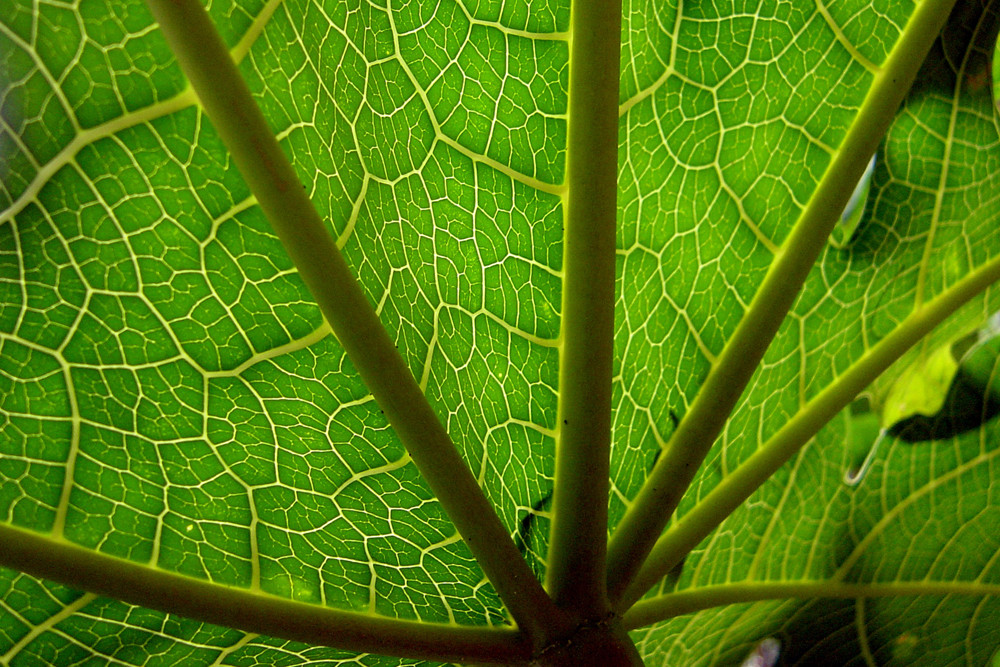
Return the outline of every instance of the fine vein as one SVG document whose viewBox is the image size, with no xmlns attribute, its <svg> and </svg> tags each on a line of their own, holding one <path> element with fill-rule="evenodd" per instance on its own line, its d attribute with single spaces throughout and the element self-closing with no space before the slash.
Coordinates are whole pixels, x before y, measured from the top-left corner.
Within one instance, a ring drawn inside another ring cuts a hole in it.
<svg viewBox="0 0 1000 667">
<path fill-rule="evenodd" d="M 408 621 L 334 609 L 295 601 L 255 591 L 216 584 L 100 553 L 63 540 L 0 523 L 0 565 L 133 604 L 206 622 L 285 639 L 349 650 L 446 661 L 475 662 L 503 659 L 524 660 L 528 655 L 528 648 L 516 630 L 508 628 L 481 628 Z"/>
<path fill-rule="evenodd" d="M 170 46 L 236 164 L 345 351 L 419 469 L 522 630 L 536 640 L 568 632 L 567 622 L 537 581 L 427 401 L 313 205 L 199 0 L 146 0 Z"/>
<path fill-rule="evenodd" d="M 843 143 L 768 272 L 755 297 L 643 487 L 616 530 L 608 547 L 608 590 L 614 603 L 624 592 L 649 553 L 725 423 L 795 299 L 864 170 L 949 13 L 955 0 L 921 2 L 874 82 Z"/>
<path fill-rule="evenodd" d="M 910 315 L 890 333 L 855 362 L 822 392 L 814 398 L 752 455 L 719 483 L 706 497 L 668 529 L 658 541 L 646 562 L 617 604 L 622 608 L 628 608 L 659 580 L 793 456 L 831 419 L 848 405 L 858 394 L 935 327 L 960 308 L 1000 279 L 1000 257 L 980 267 L 961 281 Z"/>
</svg>

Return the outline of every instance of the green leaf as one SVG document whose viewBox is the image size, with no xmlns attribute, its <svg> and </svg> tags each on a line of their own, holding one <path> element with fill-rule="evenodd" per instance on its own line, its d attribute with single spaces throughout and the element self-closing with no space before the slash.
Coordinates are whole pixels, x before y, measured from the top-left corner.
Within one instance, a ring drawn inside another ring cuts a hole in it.
<svg viewBox="0 0 1000 667">
<path fill-rule="evenodd" d="M 463 644 L 508 646 L 510 615 L 312 298 L 141 0 L 56 3 L 5 0 L 0 5 L 0 526 L 196 581 L 291 603 L 428 624 L 399 626 L 442 646 L 454 636 L 432 623 L 494 629 Z M 570 0 L 507 1 L 212 0 L 207 9 L 309 195 L 432 408 L 539 579 L 545 580 L 558 438 L 562 331 L 570 46 Z M 819 188 L 861 112 L 878 105 L 867 97 L 922 2 L 773 2 L 754 5 L 627 1 L 623 12 L 609 532 L 617 526 L 730 339 L 803 210 L 854 190 L 858 176 Z M 847 409 L 678 563 L 654 591 L 674 612 L 648 615 L 630 634 L 648 665 L 738 665 L 769 636 L 780 641 L 780 664 L 947 665 L 996 663 L 1000 589 L 997 418 L 987 414 L 992 390 L 979 394 L 983 417 L 974 427 L 913 442 L 892 431 L 857 485 L 843 483 L 862 450 L 846 446 L 860 430 Z M 1000 11 L 991 0 L 956 8 L 880 145 L 866 200 L 821 255 L 678 509 L 674 526 L 868 351 L 1000 256 L 1000 116 L 988 82 Z M 7 569 L 0 571 L 0 664 L 410 664 L 457 655 L 452 648 L 385 658 L 196 621 L 178 613 L 136 606 Z M 1000 290 L 992 286 L 925 338 L 871 386 L 886 425 L 942 409 L 959 366 L 951 345 L 1000 309 Z M 996 387 L 996 354 L 974 358 L 970 373 Z M 919 407 L 907 397 L 929 358 L 943 363 L 937 382 L 919 381 Z"/>
<path fill-rule="evenodd" d="M 996 325 L 998 317 L 995 313 L 984 326 L 949 343 L 928 352 L 926 358 L 918 359 L 902 370 L 887 388 L 885 395 L 880 401 L 880 415 L 883 428 L 892 428 L 896 433 L 914 439 L 918 432 L 932 432 L 933 428 L 927 423 L 948 420 L 955 422 L 969 422 L 965 428 L 978 427 L 981 422 L 992 417 L 998 397 L 997 381 L 993 374 L 1000 342 Z M 915 438 L 924 440 L 940 438 L 935 436 Z"/>
<path fill-rule="evenodd" d="M 943 346 L 933 351 L 928 358 L 906 368 L 889 389 L 882 411 L 883 425 L 893 425 L 908 417 L 916 415 L 933 416 L 941 410 L 949 387 L 958 369 L 958 362 L 954 357 L 950 346 Z"/>
</svg>

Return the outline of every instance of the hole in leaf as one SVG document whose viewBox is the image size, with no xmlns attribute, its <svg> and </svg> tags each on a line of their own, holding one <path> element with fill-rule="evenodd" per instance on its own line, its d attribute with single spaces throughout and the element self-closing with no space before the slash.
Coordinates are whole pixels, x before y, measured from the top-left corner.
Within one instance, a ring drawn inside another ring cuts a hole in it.
<svg viewBox="0 0 1000 667">
<path fill-rule="evenodd" d="M 840 249 L 846 249 L 857 236 L 864 220 L 871 186 L 871 180 L 875 169 L 877 155 L 873 155 L 857 184 L 851 196 L 829 238 L 829 243 L 834 247 Z"/>
<path fill-rule="evenodd" d="M 774 667 L 777 663 L 780 651 L 780 642 L 772 636 L 761 641 L 751 653 L 743 662 L 741 667 Z"/>
</svg>

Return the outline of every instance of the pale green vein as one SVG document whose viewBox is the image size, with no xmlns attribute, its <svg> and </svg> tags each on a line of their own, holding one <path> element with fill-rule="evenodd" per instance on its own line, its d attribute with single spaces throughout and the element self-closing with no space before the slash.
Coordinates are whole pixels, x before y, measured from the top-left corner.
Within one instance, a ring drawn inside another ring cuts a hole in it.
<svg viewBox="0 0 1000 667">
<path fill-rule="evenodd" d="M 884 67 L 876 77 L 840 149 L 830 163 L 814 193 L 768 271 L 753 300 L 682 421 L 633 504 L 616 529 L 608 550 L 609 593 L 614 599 L 626 589 L 656 541 L 728 418 L 806 279 L 877 144 L 888 127 L 920 65 L 954 4 L 954 0 L 929 1 L 918 6 Z"/>
<path fill-rule="evenodd" d="M 342 482 L 339 487 L 330 493 L 330 498 L 335 498 L 352 485 L 361 481 L 369 477 L 376 477 L 385 473 L 394 471 L 409 465 L 412 461 L 409 455 L 404 453 L 398 460 L 390 461 L 383 465 L 370 467 L 360 472 L 355 472 L 347 479 Z"/>
<path fill-rule="evenodd" d="M 36 639 L 53 629 L 60 622 L 70 617 L 91 602 L 98 598 L 95 594 L 82 594 L 75 600 L 69 603 L 58 612 L 46 618 L 43 622 L 31 625 L 31 630 L 10 647 L 0 658 L 0 664 L 8 665 L 10 661 L 16 659 L 19 653 L 27 647 Z"/>
<path fill-rule="evenodd" d="M 250 195 L 238 202 L 234 202 L 230 208 L 212 219 L 212 224 L 210 232 L 204 239 L 197 241 L 200 249 L 202 263 L 205 267 L 208 265 L 205 260 L 205 252 L 208 246 L 217 239 L 218 231 L 222 224 L 230 220 L 235 219 L 237 215 L 251 209 L 258 204 L 254 196 Z"/>
<path fill-rule="evenodd" d="M 724 177 L 722 173 L 721 167 L 723 163 L 717 155 L 715 163 L 718 173 L 718 178 L 721 190 L 729 195 L 730 201 L 735 204 L 739 213 L 741 222 L 754 236 L 771 254 L 776 256 L 780 251 L 780 246 L 764 233 L 753 219 L 751 215 L 747 213 L 743 201 L 744 198 L 738 195 Z M 720 152 L 724 143 L 720 140 L 718 149 Z"/>
<path fill-rule="evenodd" d="M 174 97 L 122 116 L 80 132 L 71 141 L 40 169 L 27 187 L 8 209 L 0 213 L 0 226 L 18 214 L 30 203 L 36 201 L 38 194 L 57 172 L 74 159 L 78 152 L 85 147 L 99 140 L 136 125 L 148 123 L 156 119 L 177 112 L 192 105 L 197 101 L 192 90 L 186 89 Z"/>
<path fill-rule="evenodd" d="M 0 226 L 15 217 L 29 204 L 35 201 L 42 188 L 85 147 L 131 127 L 150 123 L 154 120 L 180 111 L 197 103 L 197 98 L 191 88 L 187 87 L 170 98 L 124 114 L 114 119 L 80 131 L 74 116 L 67 111 L 67 115 L 73 122 L 78 131 L 74 138 L 52 158 L 40 168 L 26 188 L 6 210 L 0 212 Z M 270 0 L 231 52 L 233 59 L 239 64 L 259 37 L 271 16 L 283 0 Z M 0 25 L 5 35 L 15 40 L 4 25 Z M 54 91 L 62 90 L 53 80 L 49 82 Z"/>
<path fill-rule="evenodd" d="M 957 118 L 960 110 L 959 102 L 962 98 L 962 88 L 966 81 L 964 74 L 969 64 L 969 58 L 978 53 L 973 49 L 967 49 L 956 73 L 953 95 L 947 128 L 947 135 L 940 138 L 944 146 L 944 154 L 941 159 L 942 163 L 937 188 L 934 193 L 934 205 L 923 253 L 919 265 L 919 269 L 914 299 L 917 307 L 924 302 L 928 272 L 932 264 L 931 257 L 941 220 L 945 197 L 953 163 L 951 156 L 956 143 L 955 133 L 959 125 Z M 982 40 L 979 36 L 981 31 L 990 29 L 991 23 L 983 16 L 968 39 L 970 44 L 977 44 Z"/>
<path fill-rule="evenodd" d="M 232 664 L 233 661 L 229 660 L 230 657 L 237 653 L 246 646 L 259 637 L 259 635 L 252 633 L 245 633 L 239 640 L 232 644 L 221 649 L 216 658 L 208 667 L 225 667 Z"/>
<path fill-rule="evenodd" d="M 831 419 L 844 408 L 875 379 L 940 323 L 1000 279 L 1000 258 L 995 258 L 911 315 L 832 382 L 747 459 L 728 475 L 691 510 L 673 524 L 656 543 L 647 560 L 621 595 L 618 605 L 621 610 L 627 608 L 663 577 L 796 453 Z M 920 494 L 915 495 L 887 514 L 846 559 L 834 579 L 842 578 L 871 541 L 892 518 Z M 944 483 L 958 472 L 952 472 L 936 480 L 931 487 Z M 963 472 L 971 463 L 957 469 Z"/>
<path fill-rule="evenodd" d="M 517 631 L 509 628 L 476 628 L 400 620 L 359 613 L 340 611 L 195 579 L 106 555 L 57 539 L 22 529 L 0 524 L 0 565 L 134 604 L 248 632 L 360 652 L 375 652 L 413 658 L 478 662 L 496 659 L 525 660 L 529 654 Z"/>
<path fill-rule="evenodd" d="M 671 66 L 667 66 L 662 74 L 655 80 L 619 104 L 619 117 L 623 117 L 634 107 L 652 97 L 671 78 L 675 78 L 687 85 L 715 93 L 717 86 L 708 86 L 685 75 Z"/>
<path fill-rule="evenodd" d="M 842 29 L 829 12 L 825 2 L 822 0 L 816 0 L 816 5 L 817 9 L 830 29 L 834 34 L 837 40 L 853 58 L 867 70 L 873 74 L 875 74 L 879 71 L 879 67 L 862 54 L 853 43 L 848 40 Z"/>
<path fill-rule="evenodd" d="M 35 48 L 33 44 L 27 44 L 13 31 L 0 21 L 0 33 L 10 41 L 30 58 L 34 64 L 36 71 L 40 72 L 52 93 L 52 96 L 58 100 L 62 111 L 76 130 L 80 129 L 76 118 L 72 111 L 72 105 L 63 92 L 59 82 L 54 78 Z M 3 80 L 6 79 L 6 72 Z"/>
<path fill-rule="evenodd" d="M 357 197 L 352 203 L 351 213 L 345 223 L 342 231 L 337 237 L 336 244 L 339 249 L 343 250 L 354 233 L 363 203 L 365 199 L 371 178 L 367 173 L 362 181 L 361 187 Z"/>
<path fill-rule="evenodd" d="M 679 33 L 684 13 L 684 0 L 677 0 L 677 6 L 674 24 L 670 37 L 671 51 L 663 73 L 651 84 L 634 95 L 619 106 L 619 116 L 624 116 L 631 108 L 649 97 L 662 87 L 671 76 L 680 76 L 674 69 L 674 65 L 677 61 L 677 50 L 679 43 Z M 697 84 L 681 76 L 681 79 L 693 85 Z"/>
<path fill-rule="evenodd" d="M 872 544 L 882 537 L 893 522 L 897 520 L 904 511 L 929 494 L 957 480 L 980 465 L 997 460 L 1000 456 L 1000 450 L 993 450 L 976 457 L 937 477 L 913 492 L 883 515 L 879 520 L 857 544 L 848 556 L 844 560 L 832 577 L 836 580 L 843 580 L 849 575 L 851 570 Z M 990 570 L 984 569 L 984 574 Z"/>
<path fill-rule="evenodd" d="M 255 18 L 248 29 L 239 41 L 230 51 L 233 59 L 237 64 L 241 63 L 261 34 L 274 13 L 285 0 L 269 0 Z"/>
<path fill-rule="evenodd" d="M 569 33 L 556 31 L 548 32 L 541 32 L 531 31 L 509 27 L 497 21 L 489 21 L 477 18 L 469 11 L 464 2 L 458 2 L 456 3 L 471 25 L 476 25 L 497 30 L 505 35 L 519 37 L 536 41 L 567 41 L 569 38 Z"/>
<path fill-rule="evenodd" d="M 491 320 L 506 330 L 510 334 L 521 338 L 536 345 L 547 348 L 555 348 L 559 346 L 559 340 L 555 339 L 545 338 L 518 328 L 504 320 L 499 316 L 492 312 L 484 309 L 471 314 L 474 316 L 481 315 Z"/>
<path fill-rule="evenodd" d="M 557 196 L 564 196 L 566 189 L 564 185 L 553 185 L 531 176 L 526 175 L 494 159 L 471 150 L 452 138 L 444 134 L 440 129 L 435 118 L 431 117 L 432 122 L 438 135 L 437 139 L 463 155 L 475 161 L 486 165 L 517 182 L 542 192 Z"/>
<path fill-rule="evenodd" d="M 789 500 L 798 497 L 803 486 L 801 481 L 797 479 L 797 469 L 793 466 L 786 482 L 782 487 L 780 497 L 770 513 L 773 518 L 768 523 L 759 540 L 752 560 L 746 572 L 746 579 L 752 580 L 756 578 L 759 569 L 770 554 L 772 547 L 770 543 L 773 533 L 782 523 L 775 518 L 787 516 L 788 512 L 786 508 Z"/>
<path fill-rule="evenodd" d="M 847 583 L 816 581 L 796 582 L 751 582 L 710 586 L 668 594 L 637 603 L 624 616 L 624 624 L 627 630 L 634 630 L 671 618 L 715 607 L 768 600 L 825 598 L 830 599 L 849 599 L 906 596 L 939 595 L 1000 596 L 1000 585 L 959 582 L 922 581 L 883 583 Z"/>
<path fill-rule="evenodd" d="M 663 296 L 672 309 L 684 322 L 689 333 L 694 340 L 696 345 L 701 353 L 709 363 L 714 365 L 717 360 L 717 354 L 707 346 L 695 323 L 691 318 L 687 304 L 681 305 L 677 303 L 669 293 L 665 291 Z"/>
<path fill-rule="evenodd" d="M 859 598 L 855 605 L 855 617 L 854 622 L 860 645 L 862 656 L 868 666 L 877 667 L 878 664 L 871 652 L 870 642 L 868 637 L 866 620 L 865 615 L 865 598 Z"/>
<path fill-rule="evenodd" d="M 62 487 L 52 527 L 53 534 L 57 536 L 63 536 L 65 529 L 67 514 L 69 510 L 71 494 L 76 483 L 75 476 L 76 461 L 79 456 L 81 427 L 84 422 L 80 414 L 79 405 L 76 394 L 76 388 L 72 380 L 69 366 L 61 356 L 59 360 L 62 370 L 71 413 L 70 417 L 71 429 L 69 448 L 63 472 Z"/>
<path fill-rule="evenodd" d="M 394 56 L 414 87 L 415 94 L 419 96 L 435 134 L 435 139 L 450 147 L 471 160 L 485 164 L 516 181 L 540 191 L 559 196 L 565 194 L 565 186 L 549 184 L 537 178 L 523 174 L 500 162 L 483 154 L 471 150 L 445 133 L 442 129 L 433 110 L 433 106 L 427 96 L 427 92 L 422 87 L 406 61 L 402 57 Z M 396 29 L 393 14 L 390 10 L 389 17 L 393 35 L 395 54 L 400 54 L 399 39 L 399 34 Z M 425 163 L 432 151 L 428 151 L 428 155 L 424 159 Z M 382 182 L 386 179 L 372 179 Z"/>
<path fill-rule="evenodd" d="M 15 129 L 7 118 L 0 116 L 0 130 L 4 131 L 6 140 L 14 142 L 17 150 L 11 151 L 8 147 L 7 155 L 20 153 L 28 160 L 33 169 L 37 170 L 39 166 L 32 152 L 21 136 Z M 6 82 L 0 79 L 0 82 L 9 87 L 9 82 Z"/>
<path fill-rule="evenodd" d="M 214 371 L 201 371 L 207 380 L 222 377 L 239 377 L 250 368 L 261 362 L 270 360 L 308 348 L 329 336 L 333 332 L 325 321 L 317 328 L 305 335 L 267 350 L 254 354 L 233 369 Z"/>
</svg>

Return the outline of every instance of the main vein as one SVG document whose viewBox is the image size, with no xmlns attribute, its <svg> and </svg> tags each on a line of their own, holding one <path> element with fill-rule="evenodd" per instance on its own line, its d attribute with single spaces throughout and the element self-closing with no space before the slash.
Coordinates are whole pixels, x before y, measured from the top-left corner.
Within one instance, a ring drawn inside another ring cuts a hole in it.
<svg viewBox="0 0 1000 667">
<path fill-rule="evenodd" d="M 146 0 L 150 8 L 226 147 L 337 337 L 419 469 L 519 625 L 531 640 L 543 642 L 569 632 L 568 622 L 537 581 L 427 401 L 313 205 L 199 0 Z"/>
<path fill-rule="evenodd" d="M 567 191 L 564 207 L 564 269 L 560 342 L 560 367 L 556 465 L 547 577 L 548 589 L 558 604 L 586 618 L 601 618 L 609 609 L 605 586 L 614 310 L 619 75 L 621 0 L 576 0 L 572 2 L 567 161 Z"/>
</svg>

